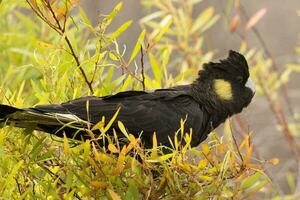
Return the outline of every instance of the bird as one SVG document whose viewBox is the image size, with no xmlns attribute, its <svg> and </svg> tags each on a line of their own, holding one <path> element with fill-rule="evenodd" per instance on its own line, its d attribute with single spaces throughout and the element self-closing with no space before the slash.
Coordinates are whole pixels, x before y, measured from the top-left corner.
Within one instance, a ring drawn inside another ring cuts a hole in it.
<svg viewBox="0 0 300 200">
<path fill-rule="evenodd" d="M 157 89 L 153 91 L 126 91 L 101 97 L 93 96 L 87 96 L 76 99 L 60 104 L 39 105 L 29 108 L 18 108 L 8 105 L 0 104 L 0 123 L 7 125 L 23 128 L 30 128 L 52 134 L 61 137 L 65 136 L 70 139 L 79 140 L 87 140 L 92 138 L 91 131 L 96 139 L 100 134 L 99 129 L 96 128 L 103 119 L 107 122 L 115 116 L 115 120 L 111 123 L 109 128 L 105 133 L 112 137 L 116 133 L 120 141 L 125 138 L 119 124 L 120 121 L 125 127 L 127 132 L 135 136 L 140 138 L 145 148 L 150 148 L 153 144 L 153 134 L 155 133 L 158 144 L 171 148 L 170 139 L 174 138 L 181 126 L 180 122 L 184 121 L 184 130 L 191 130 L 192 134 L 191 147 L 197 146 L 207 138 L 209 133 L 231 116 L 240 112 L 249 105 L 255 93 L 255 85 L 250 77 L 248 63 L 244 56 L 238 52 L 230 50 L 227 58 L 216 62 L 211 62 L 204 64 L 198 72 L 198 76 L 191 84 L 181 85 L 163 89 Z"/>
</svg>

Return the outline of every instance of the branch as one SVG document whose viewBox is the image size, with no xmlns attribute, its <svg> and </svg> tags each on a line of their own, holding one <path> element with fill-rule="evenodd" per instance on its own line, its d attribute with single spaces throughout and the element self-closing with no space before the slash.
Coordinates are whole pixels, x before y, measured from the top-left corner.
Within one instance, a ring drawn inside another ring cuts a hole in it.
<svg viewBox="0 0 300 200">
<path fill-rule="evenodd" d="M 144 53 L 142 45 L 140 50 L 141 52 L 141 71 L 142 79 L 141 84 L 142 82 L 143 91 L 145 91 L 145 80 L 144 65 Z"/>
<path fill-rule="evenodd" d="M 44 0 L 42 0 L 42 3 L 44 3 L 45 7 L 49 10 L 55 22 L 55 24 L 52 24 L 43 14 L 40 10 L 41 9 L 35 8 L 35 6 L 28 0 L 26 0 L 26 1 L 37 16 L 41 19 L 53 29 L 61 36 L 62 36 L 67 44 L 67 45 L 71 52 L 70 53 L 74 59 L 78 68 L 82 75 L 86 84 L 87 84 L 89 89 L 92 94 L 94 93 L 94 91 L 92 87 L 92 81 L 89 81 L 85 72 L 81 66 L 78 56 L 75 52 L 73 47 L 67 35 L 66 34 L 65 27 L 67 18 L 67 14 L 65 13 L 63 27 L 60 23 L 59 20 L 55 14 L 55 13 L 50 3 L 50 1 Z M 67 8 L 67 10 L 66 12 L 69 10 Z"/>
</svg>

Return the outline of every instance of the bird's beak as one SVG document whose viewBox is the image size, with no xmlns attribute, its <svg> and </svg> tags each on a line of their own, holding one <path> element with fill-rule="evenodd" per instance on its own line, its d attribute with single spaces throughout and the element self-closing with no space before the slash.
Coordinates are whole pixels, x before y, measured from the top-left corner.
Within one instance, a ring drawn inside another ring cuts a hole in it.
<svg viewBox="0 0 300 200">
<path fill-rule="evenodd" d="M 253 95 L 256 91 L 256 88 L 254 83 L 253 82 L 249 77 L 245 85 L 245 87 L 248 87 L 253 93 Z"/>
</svg>

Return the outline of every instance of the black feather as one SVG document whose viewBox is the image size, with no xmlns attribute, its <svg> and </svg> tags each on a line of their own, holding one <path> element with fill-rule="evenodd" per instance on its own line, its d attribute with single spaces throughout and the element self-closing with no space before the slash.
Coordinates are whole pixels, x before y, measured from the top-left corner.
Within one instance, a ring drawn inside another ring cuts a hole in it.
<svg viewBox="0 0 300 200">
<path fill-rule="evenodd" d="M 205 139 L 211 130 L 215 128 L 229 116 L 239 112 L 250 103 L 254 93 L 244 86 L 236 82 L 236 76 L 242 76 L 246 81 L 249 76 L 248 65 L 243 55 L 230 50 L 228 58 L 217 63 L 212 63 L 205 64 L 199 74 L 199 78 L 190 85 L 178 86 L 167 89 L 160 89 L 152 92 L 134 91 L 128 91 L 119 93 L 115 95 L 100 97 L 91 96 L 79 98 L 65 103 L 53 105 L 43 105 L 25 109 L 18 109 L 10 106 L 0 105 L 0 118 L 12 125 L 20 127 L 35 126 L 37 130 L 41 130 L 62 137 L 64 132 L 69 138 L 82 139 L 90 138 L 85 129 L 92 127 L 100 121 L 104 115 L 107 123 L 111 119 L 118 109 L 121 109 L 116 119 L 108 132 L 111 135 L 114 128 L 121 138 L 122 136 L 118 127 L 117 121 L 122 121 L 126 127 L 128 131 L 137 137 L 141 135 L 142 140 L 146 147 L 151 147 L 152 143 L 152 135 L 156 131 L 158 143 L 170 146 L 169 139 L 174 137 L 176 132 L 180 127 L 180 120 L 186 120 L 184 126 L 186 132 L 192 129 L 193 135 L 192 146 L 196 146 Z M 234 98 L 230 102 L 220 100 L 212 89 L 213 80 L 217 78 L 221 78 L 228 81 L 232 84 L 234 94 Z M 96 130 L 95 135 L 100 134 Z M 80 128 L 79 132 L 76 128 Z"/>
</svg>

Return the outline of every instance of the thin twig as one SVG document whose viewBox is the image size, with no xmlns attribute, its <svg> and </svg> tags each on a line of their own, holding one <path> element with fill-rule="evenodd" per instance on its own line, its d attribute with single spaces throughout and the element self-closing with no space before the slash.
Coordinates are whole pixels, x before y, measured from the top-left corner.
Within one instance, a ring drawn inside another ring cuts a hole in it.
<svg viewBox="0 0 300 200">
<path fill-rule="evenodd" d="M 233 129 L 232 128 L 230 118 L 229 121 L 229 125 L 232 137 L 237 150 L 239 156 L 242 162 L 242 168 L 244 164 L 244 160 L 242 155 L 239 149 L 239 147 L 237 143 L 236 139 L 233 133 Z"/>
<path fill-rule="evenodd" d="M 17 178 L 15 178 L 16 183 L 18 188 L 18 190 L 20 194 L 20 197 L 22 195 L 22 191 L 20 187 L 20 185 Z"/>
<path fill-rule="evenodd" d="M 101 43 L 101 39 L 99 42 L 99 54 L 98 52 L 97 60 L 95 62 L 94 66 L 94 70 L 92 78 L 90 82 L 92 85 L 94 81 L 94 80 L 98 67 L 98 65 L 100 61 L 100 55 L 102 47 Z"/>
<path fill-rule="evenodd" d="M 41 164 L 38 164 L 39 166 L 47 172 L 48 172 L 49 175 L 53 176 L 57 179 L 63 184 L 65 185 L 66 184 L 65 182 L 61 177 L 54 173 L 47 167 Z M 75 191 L 74 193 L 74 197 L 75 197 L 80 200 L 81 200 L 81 198 Z"/>
<path fill-rule="evenodd" d="M 145 91 L 145 80 L 144 65 L 144 53 L 142 45 L 140 50 L 141 54 L 141 71 L 142 79 L 141 84 L 142 82 L 143 91 Z"/>
</svg>

